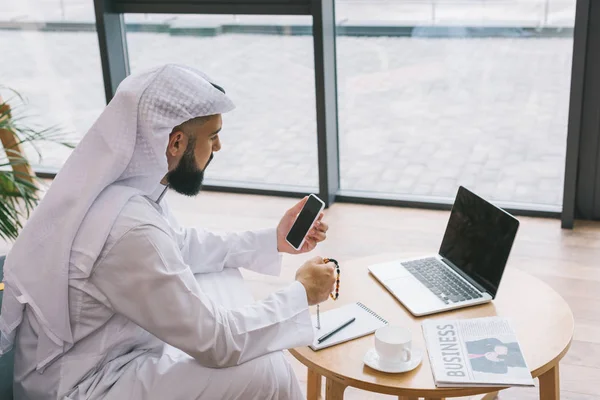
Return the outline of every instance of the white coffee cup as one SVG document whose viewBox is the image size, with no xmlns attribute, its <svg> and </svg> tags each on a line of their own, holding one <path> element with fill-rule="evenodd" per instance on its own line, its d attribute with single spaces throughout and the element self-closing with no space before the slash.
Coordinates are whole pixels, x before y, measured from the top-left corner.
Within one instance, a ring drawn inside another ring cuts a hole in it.
<svg viewBox="0 0 600 400">
<path fill-rule="evenodd" d="M 411 360 L 412 354 L 412 335 L 410 329 L 401 326 L 387 325 L 376 330 L 375 335 L 375 349 L 382 364 L 393 364 L 407 362 Z"/>
</svg>

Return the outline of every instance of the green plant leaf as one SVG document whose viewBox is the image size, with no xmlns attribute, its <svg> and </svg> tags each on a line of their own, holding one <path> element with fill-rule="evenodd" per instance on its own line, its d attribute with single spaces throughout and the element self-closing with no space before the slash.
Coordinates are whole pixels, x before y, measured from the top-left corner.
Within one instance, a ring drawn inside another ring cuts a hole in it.
<svg viewBox="0 0 600 400">
<path fill-rule="evenodd" d="M 11 167 L 28 164 L 28 160 L 14 148 L 3 149 L 0 144 L 0 188 L 0 238 L 6 240 L 12 240 L 16 239 L 25 222 L 40 200 L 39 189 L 42 181 L 36 177 L 21 173 L 14 173 Z M 43 155 L 39 143 L 51 143 L 70 148 L 75 148 L 75 141 L 69 140 L 70 136 L 59 126 L 40 127 L 30 121 L 32 116 L 28 114 L 26 99 L 17 91 L 0 84 L 0 89 L 11 92 L 11 97 L 0 103 L 0 129 L 6 130 L 14 135 L 17 146 L 26 145 L 32 148 L 41 160 Z M 6 106 L 10 104 L 10 109 Z"/>
</svg>

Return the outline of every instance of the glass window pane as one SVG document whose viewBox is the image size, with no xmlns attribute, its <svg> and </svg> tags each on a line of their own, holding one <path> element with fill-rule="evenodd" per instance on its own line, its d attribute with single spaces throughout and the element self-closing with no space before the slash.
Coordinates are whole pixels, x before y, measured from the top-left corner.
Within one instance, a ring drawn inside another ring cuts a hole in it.
<svg viewBox="0 0 600 400">
<path fill-rule="evenodd" d="M 337 0 L 338 26 L 337 52 L 339 107 L 341 186 L 343 191 L 375 192 L 387 197 L 418 197 L 433 201 L 452 201 L 460 184 L 494 201 L 523 204 L 539 208 L 561 206 L 562 200 L 569 100 L 575 0 L 512 1 L 508 2 L 488 1 L 466 2 L 442 1 L 407 2 Z"/>
<path fill-rule="evenodd" d="M 203 15 L 155 15 L 148 19 L 143 15 L 129 15 L 125 18 L 128 26 L 127 39 L 132 72 L 165 63 L 184 63 L 204 71 L 226 90 L 236 104 L 236 110 L 223 116 L 223 130 L 220 135 L 223 146 L 207 170 L 207 183 L 254 186 L 267 186 L 277 189 L 290 189 L 289 185 L 314 190 L 318 185 L 314 66 L 312 36 L 296 36 L 273 34 L 279 26 L 299 23 L 310 29 L 311 17 Z M 152 24 L 164 26 L 165 33 L 141 32 L 132 25 L 146 23 L 146 31 Z"/>
<path fill-rule="evenodd" d="M 97 36 L 94 26 L 93 0 L 76 0 L 66 1 L 62 4 L 41 0 L 22 1 L 10 0 L 2 5 L 2 14 L 6 16 L 5 27 L 10 28 L 0 30 L 0 51 L 3 61 L 0 66 L 0 93 L 5 100 L 9 101 L 16 117 L 23 118 L 21 124 L 41 128 L 57 126 L 64 132 L 67 139 L 77 141 L 85 134 L 105 106 L 105 98 Z M 35 169 L 58 170 L 70 154 L 70 149 L 54 144 L 38 143 L 42 159 L 31 146 L 26 146 L 26 154 Z M 24 97 L 24 105 L 8 88 L 15 90 Z M 79 25 L 77 31 L 67 31 L 76 20 Z M 54 22 L 44 27 L 41 23 Z"/>
</svg>

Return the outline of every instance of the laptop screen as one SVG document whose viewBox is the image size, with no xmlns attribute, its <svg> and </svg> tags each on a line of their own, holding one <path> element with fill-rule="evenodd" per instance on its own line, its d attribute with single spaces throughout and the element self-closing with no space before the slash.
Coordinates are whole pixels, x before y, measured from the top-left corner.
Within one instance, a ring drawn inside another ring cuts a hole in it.
<svg viewBox="0 0 600 400">
<path fill-rule="evenodd" d="M 503 273 L 508 259 L 519 224 L 518 220 L 509 214 L 474 194 L 463 187 L 460 187 L 454 204 L 451 213 L 445 234 L 441 245 L 439 254 L 451 262 L 495 297 Z"/>
</svg>

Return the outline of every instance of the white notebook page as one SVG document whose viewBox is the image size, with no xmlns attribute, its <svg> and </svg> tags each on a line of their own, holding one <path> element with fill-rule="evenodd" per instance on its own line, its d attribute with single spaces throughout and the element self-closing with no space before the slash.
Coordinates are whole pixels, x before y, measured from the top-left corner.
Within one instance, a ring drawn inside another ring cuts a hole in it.
<svg viewBox="0 0 600 400">
<path fill-rule="evenodd" d="M 317 320 L 316 315 L 312 315 L 313 326 L 315 333 L 313 344 L 309 346 L 314 350 L 318 350 L 373 333 L 379 328 L 388 324 L 388 322 L 376 313 L 361 303 L 357 302 L 324 312 L 321 312 L 320 318 L 321 322 L 321 329 L 317 329 Z M 353 317 L 357 318 L 354 322 L 334 334 L 319 344 L 318 339 L 327 333 L 338 327 Z"/>
</svg>

